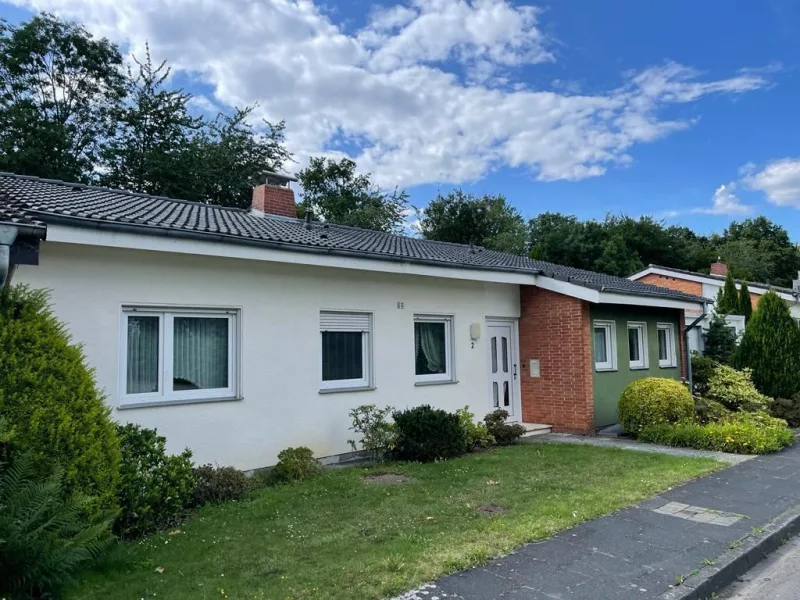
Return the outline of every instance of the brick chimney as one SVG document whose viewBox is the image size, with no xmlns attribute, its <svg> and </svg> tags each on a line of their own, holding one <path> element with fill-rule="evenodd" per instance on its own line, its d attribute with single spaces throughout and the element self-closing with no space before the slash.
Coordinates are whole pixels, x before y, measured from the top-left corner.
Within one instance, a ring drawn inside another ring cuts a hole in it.
<svg viewBox="0 0 800 600">
<path fill-rule="evenodd" d="M 296 206 L 293 192 L 290 186 L 290 182 L 297 181 L 295 178 L 277 173 L 266 172 L 266 183 L 258 186 L 253 189 L 251 209 L 261 213 L 296 218 Z"/>
<path fill-rule="evenodd" d="M 721 262 L 719 258 L 718 261 L 711 263 L 710 269 L 710 273 L 713 275 L 726 276 L 728 269 L 726 263 Z"/>
</svg>

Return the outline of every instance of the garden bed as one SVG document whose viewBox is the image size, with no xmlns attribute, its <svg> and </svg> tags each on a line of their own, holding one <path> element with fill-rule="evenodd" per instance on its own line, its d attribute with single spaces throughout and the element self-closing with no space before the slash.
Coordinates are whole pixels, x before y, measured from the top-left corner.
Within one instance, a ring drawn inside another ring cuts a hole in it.
<svg viewBox="0 0 800 600">
<path fill-rule="evenodd" d="M 122 544 L 113 557 L 116 564 L 82 574 L 66 598 L 96 599 L 167 598 L 173 600 L 211 598 L 383 598 L 447 573 L 486 561 L 495 556 L 643 499 L 669 487 L 720 468 L 716 461 L 568 445 L 548 446 L 536 444 L 499 448 L 439 463 L 382 465 L 376 469 L 353 468 L 326 472 L 323 476 L 309 481 L 258 490 L 252 500 L 204 507 L 184 526 L 140 541 Z M 402 485 L 379 485 L 363 481 L 363 477 L 388 473 L 409 477 Z"/>
</svg>

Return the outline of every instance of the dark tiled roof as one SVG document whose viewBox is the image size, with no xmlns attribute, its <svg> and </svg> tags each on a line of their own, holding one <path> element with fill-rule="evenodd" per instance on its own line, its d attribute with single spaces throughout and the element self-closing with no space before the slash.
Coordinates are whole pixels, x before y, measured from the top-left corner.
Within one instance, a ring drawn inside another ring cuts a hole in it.
<svg viewBox="0 0 800 600">
<path fill-rule="evenodd" d="M 707 273 L 697 272 L 681 269 L 671 267 L 667 267 L 654 264 L 650 264 L 648 268 L 670 271 L 676 273 L 689 275 L 711 279 L 724 282 L 727 276 Z M 771 289 L 782 292 L 791 294 L 794 291 L 790 288 L 775 286 L 770 284 L 748 281 L 748 286 L 753 288 L 753 286 L 767 289 Z M 745 280 L 735 279 L 735 282 L 740 284 Z"/>
<path fill-rule="evenodd" d="M 537 274 L 608 292 L 696 301 L 702 298 L 680 292 L 619 278 L 467 245 L 433 241 L 331 224 L 313 223 L 309 229 L 302 220 L 259 214 L 244 210 L 64 182 L 0 173 L 0 206 L 47 223 L 63 223 L 78 226 L 132 228 L 142 233 L 180 235 L 227 242 L 252 244 L 289 250 L 352 255 L 390 261 L 416 262 L 441 266 Z"/>
<path fill-rule="evenodd" d="M 6 224 L 21 225 L 25 227 L 38 228 L 43 228 L 44 224 L 40 221 L 31 217 L 19 206 L 12 204 L 5 204 L 0 201 L 0 224 Z"/>
</svg>

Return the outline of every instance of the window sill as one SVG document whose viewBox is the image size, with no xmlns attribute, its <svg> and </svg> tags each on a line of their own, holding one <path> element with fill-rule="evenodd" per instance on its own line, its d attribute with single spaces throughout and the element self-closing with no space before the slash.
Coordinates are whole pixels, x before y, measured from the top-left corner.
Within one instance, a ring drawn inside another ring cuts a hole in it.
<svg viewBox="0 0 800 600">
<path fill-rule="evenodd" d="M 375 386 L 359 386 L 357 387 L 329 388 L 319 390 L 319 394 L 330 394 L 343 393 L 356 392 L 373 391 L 377 389 Z"/>
<path fill-rule="evenodd" d="M 440 385 L 448 385 L 457 384 L 459 380 L 441 380 L 439 381 L 416 381 L 414 384 L 415 387 L 433 386 Z"/>
<path fill-rule="evenodd" d="M 632 371 L 637 371 L 648 370 L 649 368 L 649 366 L 632 366 L 628 368 Z"/>
<path fill-rule="evenodd" d="M 156 407 L 191 404 L 214 403 L 222 402 L 241 401 L 243 397 L 229 397 L 225 398 L 184 399 L 134 402 L 127 402 L 117 406 L 117 410 L 123 410 Z"/>
<path fill-rule="evenodd" d="M 669 365 L 659 365 L 659 368 L 662 369 L 676 369 L 677 367 L 677 365 L 673 364 Z"/>
<path fill-rule="evenodd" d="M 595 371 L 599 373 L 617 372 L 619 368 L 595 368 Z"/>
</svg>

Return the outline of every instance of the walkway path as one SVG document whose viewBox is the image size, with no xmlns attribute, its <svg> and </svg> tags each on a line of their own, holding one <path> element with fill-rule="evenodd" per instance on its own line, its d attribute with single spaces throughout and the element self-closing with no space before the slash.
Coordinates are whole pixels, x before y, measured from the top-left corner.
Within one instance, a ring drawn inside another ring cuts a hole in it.
<svg viewBox="0 0 800 600">
<path fill-rule="evenodd" d="M 542 600 L 565 599 L 583 600 L 669 598 L 681 597 L 681 582 L 689 575 L 714 569 L 715 558 L 740 546 L 744 538 L 763 535 L 762 528 L 784 513 L 800 505 L 800 445 L 776 455 L 755 458 L 674 489 L 642 503 L 563 532 L 546 541 L 527 545 L 510 555 L 480 567 L 457 573 L 403 596 L 405 600 L 459 599 L 464 600 Z"/>
</svg>

